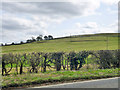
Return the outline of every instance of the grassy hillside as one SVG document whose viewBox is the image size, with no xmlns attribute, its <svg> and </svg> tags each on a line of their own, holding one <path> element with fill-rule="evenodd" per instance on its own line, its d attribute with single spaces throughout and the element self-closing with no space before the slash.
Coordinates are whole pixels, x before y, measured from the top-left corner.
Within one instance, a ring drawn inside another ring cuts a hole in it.
<svg viewBox="0 0 120 90">
<path fill-rule="evenodd" d="M 107 37 L 105 36 L 108 36 L 108 48 L 109 50 L 113 50 L 118 49 L 118 34 L 116 33 L 112 34 L 103 34 L 87 35 L 80 35 L 76 36 L 66 37 L 61 38 L 52 40 L 45 40 L 37 42 L 30 43 L 26 44 L 19 45 L 3 46 L 2 49 L 2 53 L 22 53 L 27 52 L 25 53 L 36 52 L 54 52 L 63 51 L 68 52 L 73 51 L 90 50 L 106 50 L 107 42 L 106 43 Z"/>
</svg>

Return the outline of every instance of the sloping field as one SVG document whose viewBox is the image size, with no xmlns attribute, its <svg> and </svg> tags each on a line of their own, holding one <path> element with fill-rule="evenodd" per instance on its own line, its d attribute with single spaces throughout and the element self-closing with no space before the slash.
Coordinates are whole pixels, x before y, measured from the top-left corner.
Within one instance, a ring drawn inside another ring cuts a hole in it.
<svg viewBox="0 0 120 90">
<path fill-rule="evenodd" d="M 2 53 L 22 53 L 27 52 L 25 53 L 36 52 L 56 52 L 63 51 L 68 52 L 73 51 L 90 50 L 106 50 L 107 48 L 107 40 L 108 42 L 108 48 L 109 50 L 113 50 L 118 49 L 118 33 L 112 33 L 110 34 L 100 34 L 84 35 L 80 35 L 68 37 L 57 38 L 53 40 L 45 40 L 37 42 L 30 43 L 26 44 L 19 45 L 3 46 L 2 49 Z M 108 36 L 108 40 L 107 38 Z"/>
</svg>

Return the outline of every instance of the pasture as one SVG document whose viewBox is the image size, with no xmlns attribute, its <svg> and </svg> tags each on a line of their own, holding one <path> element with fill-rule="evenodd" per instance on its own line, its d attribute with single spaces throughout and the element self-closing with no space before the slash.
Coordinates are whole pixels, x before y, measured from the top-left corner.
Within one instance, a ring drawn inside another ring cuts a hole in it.
<svg viewBox="0 0 120 90">
<path fill-rule="evenodd" d="M 116 33 L 114 34 L 98 34 L 92 35 L 76 36 L 72 36 L 67 38 L 63 38 L 50 40 L 45 40 L 37 42 L 30 43 L 19 45 L 3 46 L 2 49 L 2 53 L 23 53 L 40 52 L 62 52 L 60 51 L 67 52 L 74 51 L 78 52 L 82 50 L 106 50 L 107 48 L 107 42 L 108 44 L 108 50 L 113 50 L 118 49 L 118 34 Z M 107 40 L 107 36 L 108 38 L 108 43 Z"/>
</svg>

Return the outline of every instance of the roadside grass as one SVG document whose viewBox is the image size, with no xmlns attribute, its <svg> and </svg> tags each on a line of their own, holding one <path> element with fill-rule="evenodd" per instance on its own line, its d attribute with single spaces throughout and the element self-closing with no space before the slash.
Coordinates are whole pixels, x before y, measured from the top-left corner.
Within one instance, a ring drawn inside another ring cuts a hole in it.
<svg viewBox="0 0 120 90">
<path fill-rule="evenodd" d="M 41 73 L 26 73 L 21 75 L 11 74 L 8 76 L 3 76 L 2 79 L 3 79 L 2 84 L 3 90 L 4 88 L 17 87 L 29 87 L 30 85 L 35 86 L 37 84 L 41 85 L 42 84 L 49 83 L 62 82 L 76 80 L 85 80 L 98 79 L 102 78 L 115 77 L 119 76 L 119 72 L 118 72 L 120 69 L 116 68 L 117 69 L 99 69 L 95 70 L 91 69 L 82 69 L 78 71 L 56 71 L 58 72 L 54 71 L 48 71 L 43 73 L 39 72 Z"/>
</svg>

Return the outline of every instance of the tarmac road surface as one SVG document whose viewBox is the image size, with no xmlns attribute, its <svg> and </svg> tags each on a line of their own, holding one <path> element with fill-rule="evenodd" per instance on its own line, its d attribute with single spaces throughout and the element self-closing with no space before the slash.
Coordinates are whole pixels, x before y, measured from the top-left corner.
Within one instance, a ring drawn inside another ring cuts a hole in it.
<svg viewBox="0 0 120 90">
<path fill-rule="evenodd" d="M 50 85 L 46 86 L 34 87 L 28 88 L 25 90 L 29 90 L 32 89 L 30 90 L 34 89 L 47 88 L 118 88 L 119 84 L 118 86 L 118 82 L 120 78 L 116 77 L 114 78 L 100 79 L 95 80 L 83 81 L 80 82 L 66 83 L 54 85 Z"/>
</svg>

